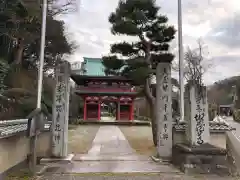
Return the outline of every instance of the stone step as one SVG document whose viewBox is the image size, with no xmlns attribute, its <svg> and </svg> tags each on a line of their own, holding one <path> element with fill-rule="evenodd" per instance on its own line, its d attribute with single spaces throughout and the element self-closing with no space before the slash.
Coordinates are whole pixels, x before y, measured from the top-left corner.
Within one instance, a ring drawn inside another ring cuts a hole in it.
<svg viewBox="0 0 240 180">
<path fill-rule="evenodd" d="M 188 161 L 183 164 L 184 168 L 183 166 L 182 169 L 189 174 L 194 174 L 198 173 L 203 174 L 212 174 L 225 175 L 229 175 L 228 163 L 225 157 L 226 156 L 195 156 L 195 158 L 188 159 Z"/>
<path fill-rule="evenodd" d="M 86 161 L 78 162 L 74 161 L 70 164 L 69 164 L 67 168 L 65 168 L 63 173 L 141 173 L 174 173 L 181 173 L 180 171 L 173 166 L 169 164 L 168 165 L 159 163 L 155 163 L 150 161 Z"/>
<path fill-rule="evenodd" d="M 70 163 L 72 160 L 74 156 L 74 154 L 68 154 L 68 156 L 64 158 L 43 158 L 40 160 L 40 164 L 57 163 L 63 164 L 66 163 Z"/>
<path fill-rule="evenodd" d="M 152 158 L 146 156 L 132 155 L 120 155 L 116 154 L 115 156 L 114 154 L 108 155 L 96 155 L 82 154 L 78 154 L 80 155 L 75 155 L 72 160 L 75 161 L 148 161 Z"/>
</svg>

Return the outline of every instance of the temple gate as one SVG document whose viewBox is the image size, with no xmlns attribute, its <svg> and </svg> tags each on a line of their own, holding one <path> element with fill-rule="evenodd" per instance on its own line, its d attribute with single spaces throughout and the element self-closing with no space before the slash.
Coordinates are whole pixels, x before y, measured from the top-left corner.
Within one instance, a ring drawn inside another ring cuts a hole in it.
<svg viewBox="0 0 240 180">
<path fill-rule="evenodd" d="M 82 63 L 81 68 L 77 71 L 73 69 L 71 77 L 76 84 L 75 93 L 83 98 L 84 102 L 83 120 L 101 120 L 101 115 L 103 111 L 105 106 L 110 106 L 114 110 L 110 113 L 115 117 L 116 120 L 134 120 L 134 100 L 137 94 L 135 90 L 133 81 L 129 79 L 119 76 L 106 76 L 103 70 L 102 63 L 101 59 L 91 58 L 85 58 L 84 62 Z M 92 72 L 92 69 L 96 70 L 96 73 Z"/>
</svg>

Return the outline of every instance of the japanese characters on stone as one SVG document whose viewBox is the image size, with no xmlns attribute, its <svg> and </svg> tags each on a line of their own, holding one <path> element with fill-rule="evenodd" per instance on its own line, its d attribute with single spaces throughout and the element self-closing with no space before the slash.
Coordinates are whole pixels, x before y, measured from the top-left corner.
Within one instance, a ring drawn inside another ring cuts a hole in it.
<svg viewBox="0 0 240 180">
<path fill-rule="evenodd" d="M 55 143 L 60 144 L 61 134 L 63 130 L 63 126 L 62 128 L 61 125 L 60 120 L 63 119 L 65 112 L 64 113 L 65 101 L 65 85 L 62 76 L 58 76 L 57 79 L 56 91 L 55 108 L 56 114 L 55 118 L 56 118 L 54 130 L 54 139 L 53 139 Z"/>
<path fill-rule="evenodd" d="M 169 95 L 168 91 L 170 87 L 169 88 L 168 80 L 169 82 L 168 76 L 169 76 L 166 68 L 164 68 L 163 71 L 163 78 L 162 91 L 163 89 L 162 94 L 162 96 L 161 100 L 163 101 L 163 129 L 164 129 L 161 135 L 160 147 L 161 146 L 165 145 L 163 141 L 168 140 L 169 137 L 168 126 L 169 117 L 168 112 Z"/>
<path fill-rule="evenodd" d="M 200 145 L 204 143 L 203 134 L 206 125 L 204 121 L 205 115 L 205 109 L 204 105 L 205 101 L 204 99 L 204 95 L 200 92 L 202 87 L 197 87 L 195 92 L 196 106 L 196 113 L 194 117 L 194 119 L 196 122 L 196 128 L 195 126 L 196 134 L 196 143 Z"/>
<path fill-rule="evenodd" d="M 67 150 L 68 124 L 69 98 L 70 86 L 69 82 L 70 78 L 70 71 L 71 73 L 70 65 L 68 62 L 64 61 L 56 67 L 55 71 L 56 75 L 55 79 L 56 81 L 56 85 L 54 91 L 54 101 L 53 110 L 52 131 L 52 155 L 55 157 L 66 157 L 67 155 Z"/>
</svg>

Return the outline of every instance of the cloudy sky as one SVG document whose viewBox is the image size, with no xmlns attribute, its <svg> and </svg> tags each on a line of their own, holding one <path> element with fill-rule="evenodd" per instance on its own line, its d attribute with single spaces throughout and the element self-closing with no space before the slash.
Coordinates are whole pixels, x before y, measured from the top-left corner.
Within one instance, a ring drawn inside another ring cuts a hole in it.
<svg viewBox="0 0 240 180">
<path fill-rule="evenodd" d="M 217 81 L 235 75 L 240 75 L 240 0 L 182 0 L 183 16 L 183 41 L 185 47 L 189 46 L 193 48 L 197 47 L 197 39 L 201 38 L 206 46 L 206 52 L 207 52 L 212 65 L 211 69 L 206 74 L 204 79 L 207 85 Z M 108 17 L 111 12 L 115 10 L 118 0 L 76 0 L 77 10 L 73 13 L 61 17 L 65 22 L 67 35 L 72 40 L 76 41 L 79 47 L 70 59 L 72 62 L 77 61 L 82 61 L 82 57 L 100 57 L 104 54 L 108 54 L 109 50 L 110 44 L 122 39 L 122 37 L 116 37 L 110 34 L 110 25 L 108 22 Z M 177 0 L 156 0 L 158 5 L 161 7 L 160 13 L 169 16 L 169 23 L 174 25 L 177 29 Z M 176 62 L 177 60 L 177 39 L 172 46 L 173 52 L 176 52 Z"/>
</svg>

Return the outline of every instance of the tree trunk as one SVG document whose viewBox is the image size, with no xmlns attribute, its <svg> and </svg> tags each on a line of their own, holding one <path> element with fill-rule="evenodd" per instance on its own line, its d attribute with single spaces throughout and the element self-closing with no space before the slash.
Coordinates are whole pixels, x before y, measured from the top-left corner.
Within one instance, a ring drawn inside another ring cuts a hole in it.
<svg viewBox="0 0 240 180">
<path fill-rule="evenodd" d="M 17 64 L 17 65 L 22 63 L 22 59 L 24 50 L 24 39 L 22 38 L 18 38 L 17 42 L 17 46 L 15 48 L 14 59 L 13 64 Z"/>
<path fill-rule="evenodd" d="M 144 91 L 146 99 L 147 100 L 150 107 L 151 118 L 152 128 L 153 142 L 156 147 L 157 145 L 157 129 L 158 131 L 157 126 L 158 128 L 157 123 L 156 115 L 155 102 L 155 98 L 152 94 L 152 93 L 150 89 L 149 80 L 148 78 L 145 83 Z"/>
<path fill-rule="evenodd" d="M 25 49 L 21 46 L 19 46 L 16 51 L 16 55 L 14 60 L 14 64 L 21 64 L 22 62 L 23 50 Z"/>
<path fill-rule="evenodd" d="M 152 105 L 150 104 L 151 121 L 152 127 L 151 125 L 152 129 L 152 133 L 154 146 L 157 146 L 157 140 L 158 142 L 157 138 L 157 136 L 158 128 L 157 130 L 158 126 L 157 123 L 155 106 L 154 104 Z"/>
<path fill-rule="evenodd" d="M 150 77 L 148 77 L 145 82 L 144 87 L 144 89 L 145 95 L 150 107 L 151 116 L 152 128 L 153 141 L 155 146 L 157 146 L 157 135 L 158 129 L 156 116 L 155 99 L 156 99 L 153 94 L 150 88 Z M 145 40 L 143 35 L 142 35 L 139 37 L 143 42 L 145 45 L 146 43 L 147 49 L 145 53 L 146 53 L 146 61 L 148 64 L 149 69 L 152 69 L 151 58 L 151 48 L 152 40 L 146 41 Z"/>
</svg>

